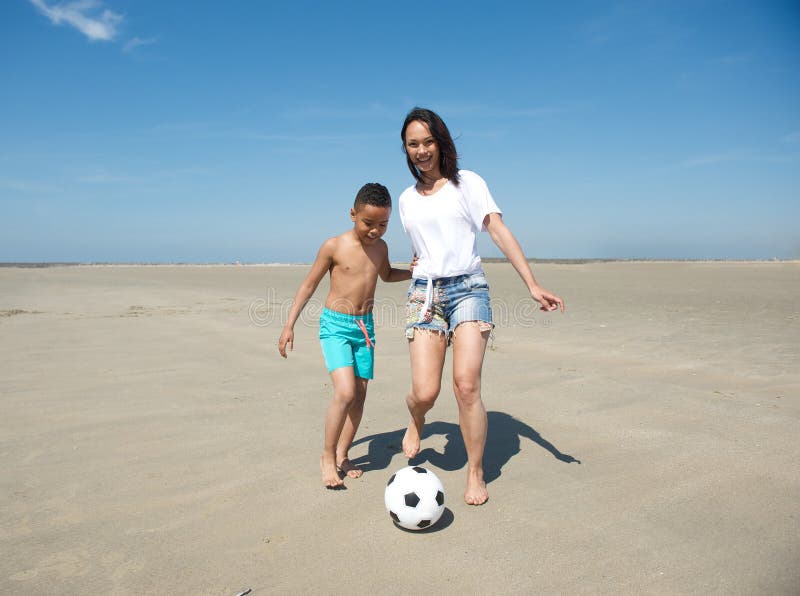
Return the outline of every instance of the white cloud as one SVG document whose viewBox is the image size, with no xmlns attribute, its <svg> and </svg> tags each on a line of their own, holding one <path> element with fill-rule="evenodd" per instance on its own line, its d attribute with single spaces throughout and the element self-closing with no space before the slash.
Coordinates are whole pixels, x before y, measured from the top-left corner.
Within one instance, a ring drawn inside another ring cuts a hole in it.
<svg viewBox="0 0 800 596">
<path fill-rule="evenodd" d="M 793 131 L 783 137 L 783 142 L 790 143 L 796 143 L 800 142 L 800 131 Z"/>
<path fill-rule="evenodd" d="M 740 161 L 742 158 L 742 153 L 729 152 L 727 153 L 709 154 L 697 156 L 686 160 L 680 164 L 684 167 L 697 167 L 735 161 Z"/>
<path fill-rule="evenodd" d="M 112 174 L 105 172 L 80 176 L 77 179 L 78 182 L 90 184 L 103 184 L 126 183 L 134 183 L 141 182 L 141 179 L 129 176 Z"/>
<path fill-rule="evenodd" d="M 753 59 L 752 55 L 748 53 L 740 53 L 736 54 L 731 54 L 712 59 L 709 61 L 713 64 L 735 66 L 733 65 L 747 64 L 751 63 Z"/>
<path fill-rule="evenodd" d="M 292 118 L 307 119 L 311 118 L 328 119 L 350 119 L 373 118 L 396 118 L 398 111 L 379 103 L 373 103 L 363 107 L 353 107 L 345 108 L 322 105 L 309 105 L 297 107 L 284 111 L 283 116 L 287 118 Z"/>
<path fill-rule="evenodd" d="M 108 9 L 103 9 L 100 2 L 96 0 L 76 0 L 69 2 L 50 6 L 43 0 L 28 0 L 55 25 L 67 24 L 73 27 L 85 35 L 90 41 L 109 41 L 114 39 L 118 33 L 117 26 L 123 21 L 123 16 Z"/>
<path fill-rule="evenodd" d="M 797 162 L 799 153 L 772 153 L 750 150 L 742 150 L 723 153 L 700 155 L 686 160 L 679 164 L 683 168 L 693 168 L 734 162 L 749 163 L 786 164 L 792 164 Z"/>
<path fill-rule="evenodd" d="M 156 43 L 156 38 L 144 38 L 134 37 L 125 44 L 122 51 L 129 52 L 137 47 L 141 46 L 150 45 Z"/>
<path fill-rule="evenodd" d="M 347 143 L 355 141 L 365 141 L 377 139 L 384 140 L 388 137 L 394 136 L 394 132 L 387 131 L 385 134 L 375 133 L 355 133 L 333 134 L 289 134 L 249 132 L 244 132 L 236 134 L 236 138 L 254 141 L 277 142 L 308 143 Z"/>
<path fill-rule="evenodd" d="M 24 193 L 47 193 L 56 192 L 57 188 L 53 186 L 43 184 L 37 181 L 24 180 L 20 179 L 9 179 L 0 177 L 0 189 L 4 189 Z"/>
<path fill-rule="evenodd" d="M 590 105 L 586 102 L 576 101 L 565 101 L 558 104 L 546 105 L 525 105 L 514 107 L 501 104 L 466 103 L 453 102 L 445 100 L 433 102 L 431 106 L 422 107 L 430 107 L 447 121 L 449 118 L 458 117 L 510 119 L 531 118 L 546 118 L 584 110 Z"/>
</svg>

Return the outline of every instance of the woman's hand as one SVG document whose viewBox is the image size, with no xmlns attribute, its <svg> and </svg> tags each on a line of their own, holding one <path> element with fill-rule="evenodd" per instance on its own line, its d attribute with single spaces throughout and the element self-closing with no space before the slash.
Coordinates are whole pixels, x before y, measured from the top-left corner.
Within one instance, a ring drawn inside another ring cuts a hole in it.
<svg viewBox="0 0 800 596">
<path fill-rule="evenodd" d="M 541 304 L 540 310 L 548 312 L 559 310 L 563 313 L 565 308 L 563 300 L 561 298 L 545 289 L 535 285 L 531 290 L 531 294 L 532 298 Z"/>
</svg>

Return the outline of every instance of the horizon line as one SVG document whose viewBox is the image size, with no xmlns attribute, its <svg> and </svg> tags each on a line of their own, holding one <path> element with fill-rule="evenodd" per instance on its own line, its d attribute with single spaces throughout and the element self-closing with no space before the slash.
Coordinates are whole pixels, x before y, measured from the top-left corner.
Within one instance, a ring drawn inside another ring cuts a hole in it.
<svg viewBox="0 0 800 596">
<path fill-rule="evenodd" d="M 279 266 L 283 267 L 300 266 L 310 266 L 312 262 L 270 262 L 212 261 L 202 262 L 180 261 L 22 261 L 8 262 L 0 261 L 0 268 L 33 268 L 126 266 L 135 267 L 167 267 L 171 266 L 188 267 L 212 267 L 216 266 L 247 267 L 258 267 Z M 528 258 L 527 262 L 537 264 L 554 264 L 569 265 L 607 263 L 694 263 L 706 262 L 725 263 L 800 263 L 800 258 L 712 258 L 696 257 L 689 258 L 599 257 L 597 258 Z M 491 264 L 509 263 L 507 258 L 488 257 L 482 259 L 482 263 Z M 405 261 L 397 261 L 399 265 Z"/>
</svg>

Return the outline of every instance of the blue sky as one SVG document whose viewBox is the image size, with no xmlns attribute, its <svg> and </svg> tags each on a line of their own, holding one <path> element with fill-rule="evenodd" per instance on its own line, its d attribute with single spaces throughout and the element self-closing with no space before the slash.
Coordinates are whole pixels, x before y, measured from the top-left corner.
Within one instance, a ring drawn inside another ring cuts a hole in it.
<svg viewBox="0 0 800 596">
<path fill-rule="evenodd" d="M 99 0 L 4 0 L 0 6 L 0 261 L 161 262 L 310 262 L 322 240 L 349 228 L 348 210 L 359 187 L 370 180 L 384 183 L 395 198 L 412 182 L 401 149 L 398 131 L 408 110 L 417 104 L 440 112 L 456 138 L 462 166 L 483 175 L 529 258 L 800 258 L 800 5 L 796 1 L 532 2 L 322 2 Z M 386 238 L 394 261 L 409 259 L 409 244 L 395 215 Z M 483 256 L 500 254 L 487 238 L 481 238 Z"/>
</svg>

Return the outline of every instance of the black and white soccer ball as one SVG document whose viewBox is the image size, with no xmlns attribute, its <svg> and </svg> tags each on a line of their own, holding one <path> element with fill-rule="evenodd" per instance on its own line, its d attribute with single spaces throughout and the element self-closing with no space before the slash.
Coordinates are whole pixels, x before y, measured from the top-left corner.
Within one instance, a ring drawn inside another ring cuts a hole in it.
<svg viewBox="0 0 800 596">
<path fill-rule="evenodd" d="M 440 518 L 444 511 L 444 489 L 438 477 L 431 471 L 419 466 L 401 468 L 389 479 L 385 492 L 385 502 L 386 508 L 391 518 L 397 525 L 410 530 L 421 530 L 433 526 Z"/>
</svg>

